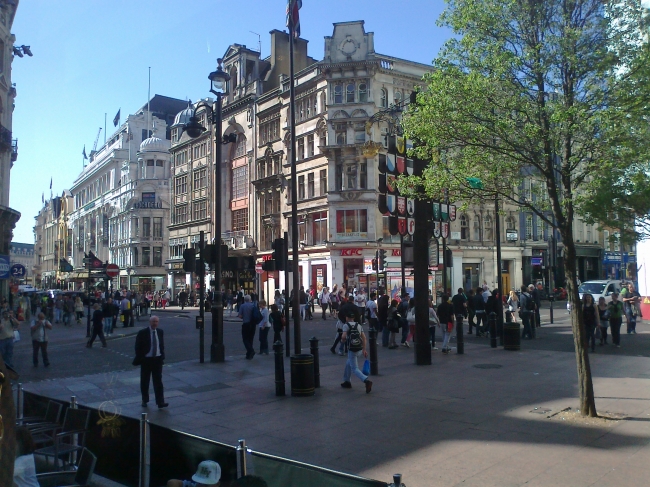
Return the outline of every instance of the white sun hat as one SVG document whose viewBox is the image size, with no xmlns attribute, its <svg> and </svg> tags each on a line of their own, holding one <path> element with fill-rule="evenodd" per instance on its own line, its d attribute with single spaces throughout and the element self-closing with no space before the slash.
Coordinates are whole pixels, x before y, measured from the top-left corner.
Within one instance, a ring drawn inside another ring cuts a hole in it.
<svg viewBox="0 0 650 487">
<path fill-rule="evenodd" d="M 221 474 L 221 469 L 218 463 L 210 460 L 207 460 L 200 463 L 195 474 L 192 477 L 192 481 L 207 485 L 215 485 L 219 482 Z"/>
</svg>

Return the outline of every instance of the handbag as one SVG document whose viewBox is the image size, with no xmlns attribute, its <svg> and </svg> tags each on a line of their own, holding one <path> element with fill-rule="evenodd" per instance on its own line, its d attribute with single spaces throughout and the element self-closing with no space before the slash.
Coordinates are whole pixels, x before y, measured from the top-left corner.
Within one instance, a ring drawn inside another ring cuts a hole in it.
<svg viewBox="0 0 650 487">
<path fill-rule="evenodd" d="M 451 321 L 447 323 L 447 332 L 451 333 L 453 330 L 454 325 Z"/>
<path fill-rule="evenodd" d="M 15 343 L 21 340 L 20 332 L 18 330 L 14 330 L 13 332 L 14 336 L 14 343 Z"/>
<path fill-rule="evenodd" d="M 369 375 L 370 373 L 370 363 L 368 359 L 365 359 L 362 370 L 362 373 L 365 375 Z"/>
</svg>

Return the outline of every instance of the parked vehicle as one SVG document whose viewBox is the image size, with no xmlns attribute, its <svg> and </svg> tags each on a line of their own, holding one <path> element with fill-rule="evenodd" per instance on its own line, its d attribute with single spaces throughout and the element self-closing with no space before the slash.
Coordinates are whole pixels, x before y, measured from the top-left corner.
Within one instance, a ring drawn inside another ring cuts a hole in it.
<svg viewBox="0 0 650 487">
<path fill-rule="evenodd" d="M 595 303 L 598 303 L 600 297 L 604 297 L 607 303 L 611 301 L 611 295 L 615 292 L 620 293 L 621 289 L 621 280 L 593 280 L 581 283 L 578 290 L 580 299 L 583 299 L 584 294 L 592 294 Z M 567 301 L 567 310 L 571 309 L 570 303 Z"/>
</svg>

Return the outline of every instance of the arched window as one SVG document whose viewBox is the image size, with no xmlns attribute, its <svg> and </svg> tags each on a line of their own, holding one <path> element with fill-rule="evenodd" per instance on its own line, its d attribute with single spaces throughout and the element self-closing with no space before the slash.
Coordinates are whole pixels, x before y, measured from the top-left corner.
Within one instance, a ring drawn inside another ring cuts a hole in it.
<svg viewBox="0 0 650 487">
<path fill-rule="evenodd" d="M 388 105 L 388 94 L 386 89 L 384 88 L 381 89 L 380 98 L 380 105 L 382 108 L 386 108 Z"/>
<path fill-rule="evenodd" d="M 506 218 L 506 228 L 509 230 L 514 230 L 516 229 L 516 225 L 515 220 L 512 216 L 510 216 Z"/>
<path fill-rule="evenodd" d="M 358 101 L 361 102 L 367 102 L 367 85 L 364 83 L 360 83 L 358 89 Z"/>
<path fill-rule="evenodd" d="M 346 87 L 346 103 L 354 103 L 355 99 L 355 84 L 353 83 L 349 83 Z"/>
<path fill-rule="evenodd" d="M 479 241 L 481 240 L 480 235 L 480 216 L 476 215 L 474 219 L 473 230 L 473 240 L 475 241 Z"/>
<path fill-rule="evenodd" d="M 326 107 L 326 96 L 325 92 L 322 92 L 321 95 L 320 113 L 322 113 L 325 111 Z"/>
<path fill-rule="evenodd" d="M 338 84 L 334 86 L 334 102 L 335 104 L 339 104 L 343 102 L 343 89 L 342 85 Z"/>
<path fill-rule="evenodd" d="M 394 100 L 396 104 L 398 104 L 400 103 L 402 99 L 402 95 L 401 91 L 397 90 L 395 90 L 394 93 Z"/>
<path fill-rule="evenodd" d="M 469 230 L 468 219 L 466 215 L 462 214 L 460 217 L 461 239 L 462 240 L 468 240 L 469 236 Z"/>
<path fill-rule="evenodd" d="M 532 215 L 528 215 L 526 216 L 525 225 L 525 239 L 528 240 L 532 240 L 533 232 L 533 220 Z"/>
<path fill-rule="evenodd" d="M 491 241 L 493 240 L 493 236 L 492 219 L 490 215 L 486 215 L 484 218 L 484 241 Z"/>
<path fill-rule="evenodd" d="M 246 154 L 246 137 L 242 134 L 238 134 L 237 139 L 235 151 L 235 157 L 240 157 Z"/>
</svg>

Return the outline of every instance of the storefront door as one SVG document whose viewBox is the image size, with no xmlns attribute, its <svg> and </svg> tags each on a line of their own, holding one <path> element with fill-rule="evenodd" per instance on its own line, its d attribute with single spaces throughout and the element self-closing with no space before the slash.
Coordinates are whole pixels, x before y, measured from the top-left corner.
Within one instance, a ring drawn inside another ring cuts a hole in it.
<svg viewBox="0 0 650 487">
<path fill-rule="evenodd" d="M 479 282 L 480 264 L 476 263 L 477 264 L 467 264 L 463 265 L 463 288 L 467 291 L 478 288 Z"/>
<path fill-rule="evenodd" d="M 344 281 L 346 284 L 348 289 L 352 289 L 358 286 L 358 281 L 357 274 L 363 273 L 364 269 L 364 263 L 363 259 L 353 258 L 347 258 L 343 259 L 344 267 Z"/>
<path fill-rule="evenodd" d="M 327 265 L 312 265 L 311 278 L 311 288 L 316 289 L 317 293 L 321 291 L 323 287 L 327 285 Z"/>
</svg>

